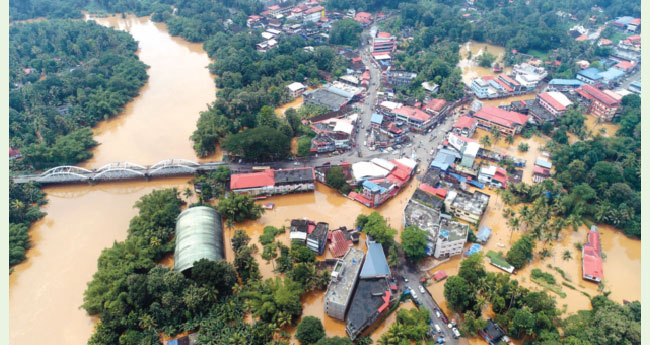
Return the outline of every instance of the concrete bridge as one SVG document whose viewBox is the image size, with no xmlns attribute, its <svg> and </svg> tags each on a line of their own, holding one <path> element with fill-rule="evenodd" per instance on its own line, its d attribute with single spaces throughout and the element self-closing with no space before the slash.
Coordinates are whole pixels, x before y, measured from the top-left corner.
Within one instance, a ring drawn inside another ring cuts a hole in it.
<svg viewBox="0 0 650 345">
<path fill-rule="evenodd" d="M 13 178 L 14 183 L 20 183 L 37 182 L 43 184 L 65 184 L 87 182 L 95 183 L 101 182 L 144 179 L 182 175 L 191 175 L 198 171 L 206 171 L 213 170 L 222 165 L 228 165 L 224 162 L 207 162 L 199 163 L 183 159 L 168 159 L 152 165 L 141 165 L 129 162 L 117 162 L 109 163 L 97 169 L 87 169 L 75 166 L 61 166 L 53 168 L 39 174 L 32 174 L 14 175 Z"/>
</svg>

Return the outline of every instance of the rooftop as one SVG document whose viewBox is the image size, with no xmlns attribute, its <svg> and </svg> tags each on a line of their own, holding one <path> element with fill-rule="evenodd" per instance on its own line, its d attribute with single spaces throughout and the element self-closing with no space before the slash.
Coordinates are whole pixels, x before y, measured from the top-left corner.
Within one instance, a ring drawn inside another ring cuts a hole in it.
<svg viewBox="0 0 650 345">
<path fill-rule="evenodd" d="M 348 296 L 353 293 L 355 280 L 358 275 L 363 261 L 364 255 L 363 251 L 354 247 L 350 247 L 344 257 L 337 262 L 332 273 L 332 277 L 325 295 L 324 300 L 343 305 L 348 300 Z"/>
<path fill-rule="evenodd" d="M 598 69 L 594 67 L 590 67 L 590 68 L 585 69 L 578 72 L 578 75 L 580 75 L 586 78 L 593 80 L 598 80 L 603 78 L 600 74 L 602 72 Z"/>
<path fill-rule="evenodd" d="M 508 127 L 515 125 L 523 126 L 529 120 L 529 116 L 514 112 L 504 110 L 489 104 L 483 104 L 480 110 L 475 113 L 475 117 L 479 118 L 501 125 Z"/>
<path fill-rule="evenodd" d="M 230 186 L 231 190 L 266 187 L 269 186 L 274 186 L 275 182 L 274 177 L 274 171 L 271 169 L 269 169 L 264 171 L 247 173 L 233 174 L 231 176 Z"/>
<path fill-rule="evenodd" d="M 274 180 L 275 184 L 286 183 L 302 183 L 306 182 L 309 183 L 313 183 L 315 178 L 314 175 L 314 169 L 311 167 L 305 167 L 307 168 L 284 169 L 274 170 Z"/>
<path fill-rule="evenodd" d="M 295 82 L 290 84 L 286 87 L 288 87 L 290 91 L 294 92 L 301 89 L 305 88 L 306 87 L 302 84 L 298 82 Z"/>
<path fill-rule="evenodd" d="M 443 109 L 447 102 L 447 100 L 434 98 L 429 102 L 425 105 L 425 109 L 430 110 L 437 112 L 441 111 Z"/>
<path fill-rule="evenodd" d="M 486 226 L 481 226 L 480 230 L 479 231 L 476 236 L 477 240 L 482 242 L 486 242 L 491 234 L 492 230 L 492 229 Z"/>
<path fill-rule="evenodd" d="M 440 223 L 440 229 L 438 237 L 447 241 L 466 240 L 468 236 L 469 230 L 469 225 L 453 221 L 448 217 L 442 216 Z"/>
<path fill-rule="evenodd" d="M 438 210 L 442 208 L 443 203 L 443 199 L 432 194 L 424 190 L 421 185 L 419 189 L 416 189 L 411 198 L 415 200 L 424 204 L 428 205 L 434 209 Z"/>
<path fill-rule="evenodd" d="M 368 249 L 365 261 L 360 274 L 361 279 L 369 278 L 386 277 L 390 275 L 390 270 L 387 262 L 384 253 L 382 245 L 374 241 L 367 241 Z"/>
<path fill-rule="evenodd" d="M 549 83 L 549 85 L 553 85 L 572 86 L 576 86 L 578 87 L 583 84 L 583 82 L 577 79 L 552 79 Z"/>
<path fill-rule="evenodd" d="M 180 213 L 176 220 L 175 235 L 174 270 L 181 272 L 193 267 L 194 263 L 202 259 L 207 259 L 213 261 L 224 259 L 224 254 L 223 239 L 221 217 L 217 211 L 211 207 L 201 206 L 189 208 Z"/>
<path fill-rule="evenodd" d="M 430 118 L 430 115 L 418 109 L 408 106 L 403 106 L 401 107 L 393 110 L 393 113 L 407 117 L 411 119 L 412 119 L 424 122 Z"/>
<path fill-rule="evenodd" d="M 456 208 L 475 214 L 479 215 L 483 213 L 489 201 L 490 196 L 486 194 L 476 191 L 472 194 L 458 190 L 451 190 L 447 195 L 445 202 L 450 202 L 452 207 Z"/>
<path fill-rule="evenodd" d="M 376 320 L 380 313 L 384 310 L 390 299 L 390 287 L 386 278 L 379 278 L 375 279 L 360 279 L 347 315 L 346 330 L 351 339 L 354 339 Z"/>
<path fill-rule="evenodd" d="M 404 211 L 404 227 L 412 226 L 413 225 L 425 231 L 429 232 L 431 238 L 436 238 L 440 230 L 440 226 L 441 212 L 430 207 L 412 198 L 409 201 Z"/>
<path fill-rule="evenodd" d="M 353 244 L 351 240 L 346 239 L 345 234 L 340 230 L 336 230 L 331 233 L 331 242 L 329 246 L 329 249 L 333 257 L 336 258 L 343 256 Z"/>
</svg>

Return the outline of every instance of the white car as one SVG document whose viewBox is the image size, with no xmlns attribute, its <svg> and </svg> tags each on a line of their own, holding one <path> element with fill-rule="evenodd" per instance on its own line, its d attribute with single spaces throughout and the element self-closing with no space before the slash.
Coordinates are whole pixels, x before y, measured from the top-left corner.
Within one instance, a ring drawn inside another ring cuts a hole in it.
<svg viewBox="0 0 650 345">
<path fill-rule="evenodd" d="M 441 315 L 439 311 L 437 309 L 435 312 L 437 317 L 440 318 Z"/>
<path fill-rule="evenodd" d="M 423 295 L 425 292 L 423 286 L 420 285 L 419 288 L 420 291 Z"/>
<path fill-rule="evenodd" d="M 417 295 L 415 291 L 413 290 L 411 290 L 411 294 L 413 299 L 417 299 Z"/>
</svg>

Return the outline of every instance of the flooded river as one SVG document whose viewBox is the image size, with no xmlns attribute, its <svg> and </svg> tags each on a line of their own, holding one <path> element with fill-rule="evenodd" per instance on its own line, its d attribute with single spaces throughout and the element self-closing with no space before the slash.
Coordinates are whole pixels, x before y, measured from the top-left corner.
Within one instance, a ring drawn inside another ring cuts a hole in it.
<svg viewBox="0 0 650 345">
<path fill-rule="evenodd" d="M 125 240 L 129 221 L 137 213 L 133 206 L 139 198 L 155 189 L 174 187 L 186 189 L 188 177 L 147 182 L 141 181 L 121 183 L 49 187 L 44 189 L 50 202 L 42 209 L 49 214 L 31 227 L 32 248 L 27 252 L 27 261 L 15 267 L 15 271 L 10 277 L 10 344 L 49 344 L 55 339 L 60 343 L 78 345 L 86 343 L 92 331 L 95 320 L 78 307 L 83 303 L 83 292 L 96 269 L 96 261 L 103 248 L 111 246 L 114 241 Z M 101 123 L 94 129 L 95 139 L 101 144 L 93 150 L 94 158 L 84 163 L 85 167 L 97 167 L 112 161 L 129 161 L 141 164 L 150 164 L 169 158 L 197 159 L 189 137 L 195 128 L 199 114 L 215 97 L 215 86 L 207 68 L 210 60 L 199 44 L 189 43 L 169 35 L 164 24 L 154 23 L 145 18 L 127 17 L 112 17 L 96 19 L 99 23 L 130 32 L 139 43 L 138 56 L 148 66 L 149 81 L 140 91 L 140 95 L 127 105 L 118 117 Z"/>
<path fill-rule="evenodd" d="M 15 344 L 49 344 L 54 339 L 65 344 L 79 345 L 87 342 L 96 321 L 79 308 L 83 300 L 83 292 L 96 269 L 96 261 L 102 250 L 125 238 L 129 221 L 136 213 L 133 205 L 137 199 L 153 190 L 172 187 L 186 188 L 188 177 L 147 182 L 140 181 L 108 184 L 47 187 L 49 203 L 42 209 L 49 214 L 33 226 L 31 232 L 33 246 L 23 264 L 17 265 L 10 279 L 10 343 Z M 199 114 L 214 98 L 215 87 L 207 69 L 210 60 L 198 44 L 192 44 L 169 36 L 164 24 L 151 23 L 148 19 L 129 16 L 124 19 L 116 17 L 97 19 L 100 23 L 129 31 L 139 43 L 139 56 L 149 67 L 149 81 L 141 90 L 141 95 L 127 105 L 123 113 L 116 118 L 100 124 L 93 130 L 100 145 L 94 150 L 95 157 L 83 165 L 95 168 L 112 161 L 130 161 L 141 164 L 150 164 L 169 158 L 182 158 L 196 160 L 189 137 L 194 129 Z M 330 188 L 317 184 L 315 192 L 273 197 L 263 202 L 275 202 L 275 208 L 266 212 L 259 220 L 236 224 L 235 229 L 244 229 L 261 249 L 258 240 L 264 226 L 288 226 L 291 219 L 306 217 L 313 220 L 328 222 L 332 228 L 353 226 L 358 213 L 369 214 L 372 210 L 346 198 Z M 604 269 L 607 289 L 612 291 L 612 298 L 619 302 L 624 298 L 631 300 L 640 299 L 640 242 L 628 239 L 611 228 L 601 226 L 603 250 L 608 256 Z M 572 284 L 582 291 L 595 295 L 596 285 L 581 282 L 579 254 L 572 243 L 585 241 L 585 227 L 577 233 L 566 229 L 561 240 L 553 247 L 553 262 L 538 260 L 516 276 L 520 279 L 528 278 L 531 267 L 543 267 L 549 262 L 562 268 L 573 280 Z M 344 324 L 325 315 L 323 311 L 323 292 L 313 292 L 303 297 L 304 315 L 313 315 L 322 319 L 328 335 L 345 336 Z M 401 231 L 403 208 L 419 183 L 415 179 L 401 193 L 378 209 L 393 227 Z M 483 224 L 493 227 L 493 236 L 486 249 L 495 249 L 498 242 L 508 244 L 508 231 L 501 216 L 501 205 L 492 197 Z M 543 139 L 533 137 L 527 140 L 519 138 L 513 146 L 503 147 L 503 139 L 497 145 L 508 153 L 516 153 L 516 145 L 523 140 L 530 143 L 531 149 L 525 155 L 528 162 L 526 169 L 530 171 L 535 156 L 539 155 Z M 566 289 L 567 299 L 558 298 L 558 305 L 568 304 L 567 312 L 589 307 L 583 294 Z M 263 277 L 267 278 L 275 276 L 272 263 L 267 263 L 257 253 Z M 437 268 L 454 275 L 460 261 L 459 256 Z M 442 283 L 431 285 L 430 290 L 436 299 L 442 302 Z M 372 337 L 376 339 L 395 319 L 393 314 Z M 233 260 L 229 239 L 232 231 L 227 229 L 227 260 Z M 563 250 L 573 250 L 573 260 L 561 260 Z M 290 236 L 286 233 L 277 237 L 288 245 Z M 300 98 L 283 108 L 299 106 Z M 523 180 L 528 181 L 531 175 L 527 170 Z M 485 45 L 481 43 L 469 47 L 479 49 Z M 163 264 L 172 265 L 169 257 Z M 331 256 L 327 250 L 322 259 Z M 207 159 L 219 159 L 218 154 Z"/>
</svg>

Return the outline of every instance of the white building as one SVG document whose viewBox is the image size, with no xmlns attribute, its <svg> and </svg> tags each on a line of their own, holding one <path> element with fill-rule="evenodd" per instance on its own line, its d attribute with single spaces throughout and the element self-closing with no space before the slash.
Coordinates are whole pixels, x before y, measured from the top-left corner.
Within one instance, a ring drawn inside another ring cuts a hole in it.
<svg viewBox="0 0 650 345">
<path fill-rule="evenodd" d="M 306 87 L 302 84 L 298 82 L 294 82 L 294 83 L 288 85 L 287 88 L 291 97 L 297 97 L 301 95 L 306 89 Z"/>
</svg>

